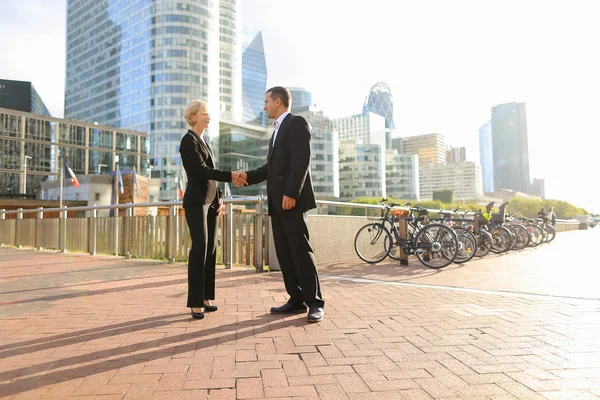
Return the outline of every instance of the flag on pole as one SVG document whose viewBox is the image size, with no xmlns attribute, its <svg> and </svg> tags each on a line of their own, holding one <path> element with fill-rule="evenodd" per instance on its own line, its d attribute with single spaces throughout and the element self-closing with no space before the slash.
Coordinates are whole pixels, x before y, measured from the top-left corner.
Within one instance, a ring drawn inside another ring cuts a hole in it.
<svg viewBox="0 0 600 400">
<path fill-rule="evenodd" d="M 136 194 L 138 196 L 140 196 L 140 189 L 137 175 L 136 168 L 134 165 L 133 172 L 133 184 L 135 188 Z"/>
<path fill-rule="evenodd" d="M 178 173 L 178 187 L 179 199 L 183 199 L 184 195 L 184 191 L 183 184 L 180 173 Z"/>
<path fill-rule="evenodd" d="M 73 171 L 68 165 L 66 162 L 64 163 L 65 177 L 70 179 L 74 187 L 79 187 L 79 183 L 77 178 Z"/>
<path fill-rule="evenodd" d="M 117 177 L 119 189 L 119 193 L 122 194 L 124 193 L 124 187 L 121 172 L 117 165 Z"/>
</svg>

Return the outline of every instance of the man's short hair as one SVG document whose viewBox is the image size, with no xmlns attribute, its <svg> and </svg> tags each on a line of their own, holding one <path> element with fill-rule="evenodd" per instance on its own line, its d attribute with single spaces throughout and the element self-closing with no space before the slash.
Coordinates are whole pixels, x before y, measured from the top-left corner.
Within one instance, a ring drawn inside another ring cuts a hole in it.
<svg viewBox="0 0 600 400">
<path fill-rule="evenodd" d="M 283 105 L 288 109 L 291 105 L 291 95 L 290 91 L 286 88 L 281 86 L 276 86 L 271 88 L 265 93 L 271 93 L 271 98 L 274 100 L 278 98 L 281 99 Z"/>
</svg>

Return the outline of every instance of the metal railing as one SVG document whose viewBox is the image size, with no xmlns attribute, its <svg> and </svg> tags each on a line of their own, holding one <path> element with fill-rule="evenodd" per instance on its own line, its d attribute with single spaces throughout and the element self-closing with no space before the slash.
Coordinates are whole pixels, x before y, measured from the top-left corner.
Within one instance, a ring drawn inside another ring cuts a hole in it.
<svg viewBox="0 0 600 400">
<path fill-rule="evenodd" d="M 185 216 L 179 212 L 182 202 L 145 203 L 92 206 L 9 210 L 0 210 L 0 246 L 8 245 L 32 247 L 39 249 L 55 249 L 62 252 L 73 251 L 80 251 L 92 254 L 111 254 L 132 257 L 166 259 L 170 262 L 187 260 L 191 242 Z M 265 218 L 262 197 L 225 198 L 226 214 L 218 219 L 218 261 L 230 268 L 235 264 L 252 265 L 261 270 L 268 254 L 265 249 Z M 157 207 L 168 208 L 168 215 L 134 216 L 134 208 Z M 254 212 L 243 212 L 233 206 L 252 204 L 256 207 Z M 114 216 L 98 217 L 97 210 L 114 210 Z M 68 217 L 68 212 L 87 212 L 87 217 Z M 59 212 L 59 218 L 45 219 L 43 213 Z M 22 218 L 26 213 L 37 213 L 36 218 Z M 125 209 L 125 216 L 119 216 L 119 209 Z M 17 214 L 15 219 L 6 218 L 12 214 Z"/>
</svg>

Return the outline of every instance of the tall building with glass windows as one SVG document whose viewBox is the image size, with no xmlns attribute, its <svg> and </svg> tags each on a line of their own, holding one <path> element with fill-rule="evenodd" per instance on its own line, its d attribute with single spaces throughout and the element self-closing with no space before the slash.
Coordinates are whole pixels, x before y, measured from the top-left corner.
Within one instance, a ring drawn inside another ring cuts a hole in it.
<svg viewBox="0 0 600 400">
<path fill-rule="evenodd" d="M 220 99 L 220 118 L 241 121 L 243 109 L 242 102 L 242 45 L 243 35 L 241 17 L 241 0 L 219 0 L 219 11 L 220 15 L 219 28 L 220 52 L 219 50 L 220 62 L 220 79 L 219 83 Z"/>
<path fill-rule="evenodd" d="M 528 149 L 528 141 L 526 111 L 526 104 L 513 102 L 494 106 L 491 110 L 491 122 L 494 175 L 494 184 L 495 190 L 508 189 L 529 193 L 531 184 L 530 175 Z"/>
<path fill-rule="evenodd" d="M 304 88 L 298 87 L 288 87 L 288 91 L 289 90 L 292 97 L 291 112 L 295 113 L 296 110 L 303 109 L 310 106 L 314 106 L 313 96 L 312 92 L 309 91 Z"/>
<path fill-rule="evenodd" d="M 50 113 L 43 101 L 31 82 L 8 80 L 0 79 L 0 108 L 3 108 L 33 113 L 48 116 L 50 116 Z"/>
<path fill-rule="evenodd" d="M 48 117 L 42 115 L 0 108 L 0 192 L 14 194 L 25 193 L 40 196 L 40 186 L 43 181 L 59 179 L 62 160 L 66 162 L 76 175 L 89 175 L 115 171 L 117 159 L 120 170 L 137 170 L 142 176 L 148 176 L 148 155 L 149 147 L 146 133 L 63 119 Z"/>
<path fill-rule="evenodd" d="M 436 164 L 446 164 L 446 148 L 445 139 L 443 135 L 435 133 L 432 134 L 429 134 L 405 137 L 402 138 L 402 148 L 404 153 L 409 154 L 417 154 L 419 157 L 419 165 Z"/>
<path fill-rule="evenodd" d="M 480 127 L 479 132 L 480 162 L 482 167 L 483 189 L 484 193 L 490 193 L 494 192 L 494 167 L 493 154 L 491 121 L 489 121 Z"/>
<path fill-rule="evenodd" d="M 228 117 L 236 115 L 236 99 L 240 97 L 241 64 L 239 47 L 239 0 L 206 1 L 186 0 L 164 0 L 155 2 L 143 0 L 67 0 L 67 34 L 65 118 L 129 129 L 148 133 L 153 177 L 161 179 L 161 200 L 176 199 L 176 177 L 182 170 L 179 148 L 181 137 L 189 129 L 183 118 L 183 111 L 192 99 L 202 99 L 208 101 L 211 114 L 211 125 L 204 135 L 217 153 L 220 113 Z"/>
<path fill-rule="evenodd" d="M 242 90 L 243 112 L 242 121 L 264 126 L 266 126 L 268 118 L 263 110 L 265 93 L 267 89 L 267 71 L 262 32 L 253 35 L 250 31 L 245 31 L 246 42 L 244 46 L 242 57 Z"/>
<path fill-rule="evenodd" d="M 333 127 L 331 120 L 322 111 L 310 106 L 306 106 L 301 108 L 295 108 L 294 113 L 305 118 L 310 127 L 311 135 L 311 160 L 310 164 L 311 178 L 315 195 L 318 198 L 338 198 L 340 194 L 339 189 L 339 138 L 338 133 Z"/>
<path fill-rule="evenodd" d="M 357 140 L 365 144 L 379 144 L 385 147 L 385 119 L 381 116 L 370 112 L 365 115 L 361 115 L 359 114 L 347 117 L 332 119 L 334 129 L 338 131 L 340 141 L 341 140 Z"/>
<path fill-rule="evenodd" d="M 363 116 L 370 112 L 377 114 L 385 118 L 385 144 L 387 149 L 392 148 L 392 135 L 395 129 L 393 102 L 393 97 L 390 88 L 383 82 L 378 82 L 372 86 L 369 93 L 365 99 L 363 107 Z"/>
<path fill-rule="evenodd" d="M 359 140 L 350 140 L 340 140 L 339 162 L 340 199 L 346 201 L 352 200 L 361 197 L 386 197 L 386 183 L 385 150 L 382 144 L 367 144 Z"/>
<path fill-rule="evenodd" d="M 272 126 L 262 127 L 255 124 L 242 123 L 233 121 L 221 121 L 220 125 L 219 144 L 219 151 L 220 169 L 229 170 L 245 170 L 243 171 L 253 170 L 264 165 L 267 159 L 269 143 L 274 130 Z M 261 183 L 248 186 L 236 187 L 230 184 L 231 192 L 234 195 L 257 196 L 267 196 L 266 181 Z"/>
<path fill-rule="evenodd" d="M 403 154 L 394 149 L 388 149 L 386 152 L 386 168 L 385 172 L 386 184 L 386 196 L 406 200 L 420 200 L 419 192 L 420 190 L 419 183 L 419 170 L 418 155 L 410 154 Z"/>
</svg>

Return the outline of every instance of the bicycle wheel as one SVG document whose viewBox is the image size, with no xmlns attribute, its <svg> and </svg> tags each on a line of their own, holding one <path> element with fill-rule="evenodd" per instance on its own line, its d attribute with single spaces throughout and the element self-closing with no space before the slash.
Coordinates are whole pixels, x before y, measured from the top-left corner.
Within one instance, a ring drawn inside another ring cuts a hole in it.
<svg viewBox="0 0 600 400">
<path fill-rule="evenodd" d="M 437 269 L 445 267 L 455 260 L 458 250 L 458 241 L 456 233 L 450 228 L 441 224 L 429 224 L 418 231 L 414 243 L 415 253 L 420 262 L 428 267 Z"/>
<path fill-rule="evenodd" d="M 544 225 L 540 225 L 540 227 L 542 231 L 542 235 L 543 239 L 542 238 L 542 243 L 547 243 L 549 235 L 548 231 L 545 227 Z"/>
<path fill-rule="evenodd" d="M 526 223 L 525 227 L 528 231 L 530 238 L 529 246 L 534 247 L 535 247 L 542 243 L 543 237 L 543 233 L 541 228 L 536 224 L 530 223 Z"/>
<path fill-rule="evenodd" d="M 549 243 L 553 241 L 555 239 L 556 235 L 556 231 L 555 227 L 550 224 L 545 224 L 544 227 L 547 231 L 548 233 L 548 237 L 547 242 Z"/>
<path fill-rule="evenodd" d="M 488 232 L 484 230 L 480 230 L 480 234 L 476 235 L 477 239 L 477 250 L 474 256 L 481 257 L 487 255 L 490 251 L 492 247 L 493 243 L 493 239 L 492 235 Z"/>
<path fill-rule="evenodd" d="M 510 247 L 512 243 L 511 235 L 509 230 L 504 227 L 501 226 L 497 227 L 491 232 L 493 240 L 493 244 L 491 250 L 492 252 L 497 253 L 502 253 L 507 251 Z"/>
<path fill-rule="evenodd" d="M 372 223 L 364 226 L 359 230 L 355 237 L 354 245 L 357 255 L 364 261 L 368 263 L 376 263 L 380 262 L 387 257 L 391 246 L 391 235 L 387 228 L 381 224 L 377 223 Z"/>
<path fill-rule="evenodd" d="M 516 238 L 515 244 L 513 245 L 513 249 L 520 250 L 528 246 L 530 240 L 528 231 L 524 226 L 517 224 L 511 224 L 505 226 L 515 234 Z"/>
<path fill-rule="evenodd" d="M 473 233 L 469 230 L 460 226 L 456 226 L 453 228 L 457 236 L 458 242 L 458 249 L 456 257 L 453 263 L 465 263 L 473 258 L 477 250 L 477 241 Z"/>
</svg>

